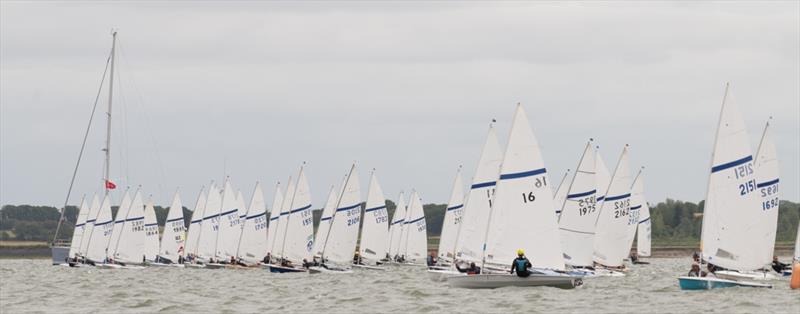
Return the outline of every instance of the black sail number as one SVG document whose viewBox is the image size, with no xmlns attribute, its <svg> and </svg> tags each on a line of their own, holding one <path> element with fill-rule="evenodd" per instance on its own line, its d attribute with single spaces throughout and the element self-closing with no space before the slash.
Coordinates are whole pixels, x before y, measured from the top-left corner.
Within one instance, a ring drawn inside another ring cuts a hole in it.
<svg viewBox="0 0 800 314">
<path fill-rule="evenodd" d="M 536 196 L 532 192 L 524 193 L 523 191 L 522 195 L 523 199 L 523 203 L 525 203 L 532 202 L 536 200 Z"/>
</svg>

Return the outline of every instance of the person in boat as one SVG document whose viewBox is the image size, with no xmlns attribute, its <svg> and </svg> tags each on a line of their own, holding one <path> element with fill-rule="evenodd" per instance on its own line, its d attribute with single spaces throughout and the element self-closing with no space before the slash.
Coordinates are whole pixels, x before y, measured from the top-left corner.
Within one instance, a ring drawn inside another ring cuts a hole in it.
<svg viewBox="0 0 800 314">
<path fill-rule="evenodd" d="M 182 255 L 179 255 L 178 258 L 178 264 L 182 264 L 184 263 L 184 259 Z"/>
<path fill-rule="evenodd" d="M 429 256 L 427 258 L 427 264 L 428 266 L 432 266 L 436 265 L 437 261 L 434 253 L 432 251 Z"/>
<path fill-rule="evenodd" d="M 772 267 L 773 270 L 780 274 L 782 274 L 784 270 L 788 270 L 790 269 L 790 265 L 779 261 L 777 256 L 773 256 Z"/>
<path fill-rule="evenodd" d="M 271 262 L 271 254 L 269 251 L 264 258 L 262 262 L 265 264 L 270 264 Z"/>
<path fill-rule="evenodd" d="M 629 257 L 631 262 L 635 264 L 638 262 L 638 254 L 636 252 L 632 252 Z"/>
<path fill-rule="evenodd" d="M 481 268 L 476 266 L 475 262 L 470 262 L 469 267 L 467 268 L 460 268 L 459 264 L 455 262 L 455 266 L 458 271 L 462 273 L 467 273 L 465 274 L 471 275 L 480 274 L 480 272 Z"/>
<path fill-rule="evenodd" d="M 701 271 L 700 265 L 697 263 L 693 262 L 691 268 L 691 269 L 687 276 L 690 277 L 706 277 L 707 273 L 703 271 Z"/>
<path fill-rule="evenodd" d="M 699 264 L 700 262 L 700 255 L 696 252 L 694 252 L 692 257 L 694 262 Z"/>
<path fill-rule="evenodd" d="M 513 260 L 512 265 L 511 272 L 512 274 L 516 271 L 517 277 L 528 277 L 530 274 L 529 268 L 533 266 L 532 265 L 529 260 L 525 257 L 523 249 L 517 250 L 518 257 Z"/>
<path fill-rule="evenodd" d="M 293 267 L 292 262 L 290 260 L 283 258 L 281 258 L 281 266 L 286 267 Z"/>
<path fill-rule="evenodd" d="M 302 261 L 302 267 L 306 269 L 310 268 L 310 267 L 314 265 L 312 263 L 307 261 L 308 260 L 304 258 Z"/>
</svg>

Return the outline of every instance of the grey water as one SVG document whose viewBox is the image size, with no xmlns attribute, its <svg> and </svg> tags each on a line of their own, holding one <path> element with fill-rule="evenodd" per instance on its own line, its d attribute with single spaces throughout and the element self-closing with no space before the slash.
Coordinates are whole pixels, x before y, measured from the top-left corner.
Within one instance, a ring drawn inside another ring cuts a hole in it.
<svg viewBox="0 0 800 314">
<path fill-rule="evenodd" d="M 323 313 L 386 312 L 436 313 L 441 312 L 548 312 L 707 313 L 750 313 L 755 312 L 800 313 L 800 290 L 789 290 L 788 278 L 771 282 L 774 289 L 733 288 L 704 291 L 680 291 L 676 278 L 689 271 L 690 259 L 649 259 L 650 265 L 635 265 L 625 278 L 588 278 L 582 287 L 571 290 L 541 287 L 531 288 L 504 288 L 492 290 L 451 289 L 444 283 L 436 283 L 429 280 L 424 269 L 397 266 L 385 271 L 356 270 L 351 274 L 273 274 L 261 269 L 223 269 L 217 270 L 166 268 L 151 268 L 136 270 L 116 270 L 51 266 L 49 260 L 0 260 L 0 313 L 54 312 L 65 313 L 117 312 L 128 313 L 162 313 L 313 312 Z"/>
</svg>

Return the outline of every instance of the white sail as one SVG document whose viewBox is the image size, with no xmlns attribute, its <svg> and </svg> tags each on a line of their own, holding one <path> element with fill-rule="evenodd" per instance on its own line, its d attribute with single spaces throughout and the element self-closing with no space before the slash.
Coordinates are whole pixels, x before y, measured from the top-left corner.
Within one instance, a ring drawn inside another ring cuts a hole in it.
<svg viewBox="0 0 800 314">
<path fill-rule="evenodd" d="M 197 255 L 197 251 L 198 243 L 201 227 L 203 221 L 206 198 L 203 189 L 201 189 L 194 207 L 189 227 L 187 231 L 184 252 L 184 256 L 188 256 L 190 254 Z"/>
<path fill-rule="evenodd" d="M 389 236 L 388 250 L 391 258 L 393 258 L 400 255 L 401 231 L 405 221 L 406 215 L 406 204 L 404 198 L 404 194 L 401 192 L 397 200 L 396 206 L 393 215 L 390 225 Z"/>
<path fill-rule="evenodd" d="M 562 246 L 565 264 L 576 267 L 588 267 L 593 265 L 593 247 L 596 223 L 599 211 L 596 200 L 597 195 L 596 158 L 596 153 L 593 149 L 591 139 L 587 144 L 571 181 L 566 189 L 567 194 L 563 202 L 563 210 L 559 219 L 559 233 Z"/>
<path fill-rule="evenodd" d="M 220 193 L 221 192 L 216 186 L 212 184 L 207 195 L 204 207 L 204 215 L 199 234 L 197 249 L 197 256 L 202 259 L 206 260 L 215 256 L 215 247 L 217 236 L 217 231 L 219 227 L 219 212 L 222 202 Z"/>
<path fill-rule="evenodd" d="M 639 224 L 637 228 L 637 255 L 642 257 L 646 257 L 651 255 L 651 228 L 650 213 L 648 204 L 645 198 L 640 211 Z"/>
<path fill-rule="evenodd" d="M 81 239 L 79 253 L 80 255 L 85 257 L 88 252 L 88 246 L 96 219 L 100 209 L 100 202 L 96 193 L 92 198 L 91 204 L 86 218 L 87 219 L 84 228 L 83 235 Z"/>
<path fill-rule="evenodd" d="M 446 208 L 442 226 L 438 251 L 438 258 L 440 262 L 447 263 L 453 262 L 455 257 L 455 245 L 463 215 L 464 200 L 463 181 L 461 175 L 461 168 L 460 166 L 455 177 L 451 191 L 450 199 Z"/>
<path fill-rule="evenodd" d="M 407 254 L 408 232 L 409 228 L 408 224 L 411 220 L 411 201 L 409 198 L 409 202 L 404 212 L 403 223 L 400 224 L 399 233 L 400 240 L 399 241 L 399 246 L 398 251 L 400 256 L 406 256 Z"/>
<path fill-rule="evenodd" d="M 596 206 L 598 210 L 599 210 L 607 194 L 607 190 L 609 186 L 611 179 L 611 175 L 602 157 L 599 152 L 599 148 L 597 148 L 596 153 L 596 169 L 597 189 Z"/>
<path fill-rule="evenodd" d="M 291 200 L 291 208 L 286 217 L 286 228 L 284 231 L 284 238 L 278 256 L 285 258 L 299 265 L 303 259 L 311 260 L 311 252 L 313 248 L 313 220 L 310 188 L 304 172 L 304 168 L 301 168 Z"/>
<path fill-rule="evenodd" d="M 555 211 L 558 218 L 559 217 L 563 209 L 562 207 L 567 196 L 568 185 L 567 180 L 569 176 L 570 170 L 568 169 L 565 173 L 560 182 L 558 186 L 554 195 L 554 204 L 557 206 Z"/>
<path fill-rule="evenodd" d="M 117 211 L 115 218 L 114 226 L 111 237 L 109 240 L 108 256 L 116 256 L 116 250 L 119 239 L 122 232 L 126 223 L 126 221 L 129 217 L 129 212 L 132 200 L 129 193 L 129 190 L 126 189 Z"/>
<path fill-rule="evenodd" d="M 231 257 L 235 257 L 240 233 L 241 229 L 236 197 L 229 179 L 227 179 L 222 194 L 222 203 L 219 215 L 219 225 L 215 247 L 215 257 L 227 262 Z"/>
<path fill-rule="evenodd" d="M 110 201 L 110 198 L 107 194 L 104 198 L 99 208 L 89 240 L 87 250 L 86 258 L 94 262 L 100 263 L 105 261 L 107 257 L 107 250 L 110 238 L 113 231 L 114 223 L 112 216 Z"/>
<path fill-rule="evenodd" d="M 631 245 L 627 243 L 631 190 L 631 177 L 628 158 L 628 146 L 626 145 L 623 150 L 613 174 L 604 200 L 600 206 L 595 233 L 593 259 L 599 264 L 610 267 L 619 267 L 623 265 L 623 261 L 627 256 Z"/>
<path fill-rule="evenodd" d="M 483 249 L 485 241 L 487 224 L 491 210 L 493 198 L 503 156 L 494 127 L 491 125 L 484 143 L 470 189 L 467 194 L 463 217 L 456 242 L 457 259 L 469 262 L 480 262 L 483 257 Z"/>
<path fill-rule="evenodd" d="M 176 192 L 171 203 L 165 223 L 164 230 L 160 245 L 159 257 L 167 259 L 175 263 L 179 262 L 177 257 L 184 253 L 186 234 L 185 223 L 183 213 L 183 206 L 178 192 Z"/>
<path fill-rule="evenodd" d="M 633 241 L 637 234 L 637 230 L 640 225 L 639 223 L 642 219 L 642 214 L 641 216 L 642 209 L 647 207 L 647 200 L 644 194 L 644 189 L 643 166 L 634 179 L 631 188 L 631 203 L 628 218 L 628 225 L 627 236 L 625 241 L 628 252 L 632 249 Z"/>
<path fill-rule="evenodd" d="M 328 197 L 321 214 L 315 237 L 313 255 L 316 256 L 322 256 L 322 252 L 325 245 L 325 241 L 327 237 L 330 226 L 336 207 L 338 196 L 334 186 L 332 186 L 329 192 Z"/>
<path fill-rule="evenodd" d="M 798 223 L 798 228 L 797 233 L 794 250 L 794 261 L 796 262 L 800 262 L 800 223 Z"/>
<path fill-rule="evenodd" d="M 765 249 L 762 259 L 764 265 L 771 264 L 773 255 L 776 237 L 778 216 L 780 200 L 779 195 L 779 167 L 777 157 L 777 151 L 771 135 L 769 121 L 765 127 L 755 158 L 755 164 L 757 177 L 757 184 L 758 192 L 761 198 L 761 218 L 764 222 L 758 225 L 759 230 L 749 230 L 749 232 L 762 239 L 759 246 Z"/>
<path fill-rule="evenodd" d="M 80 251 L 81 241 L 83 236 L 89 210 L 89 206 L 86 201 L 85 196 L 83 196 L 81 200 L 79 210 L 70 245 L 68 256 L 69 258 L 73 258 L 79 255 Z"/>
<path fill-rule="evenodd" d="M 242 229 L 241 237 L 237 253 L 237 257 L 249 263 L 255 263 L 263 259 L 267 252 L 267 211 L 262 189 L 261 190 L 260 183 L 256 183 L 252 198 L 246 214 Z"/>
<path fill-rule="evenodd" d="M 148 261 L 155 261 L 156 257 L 158 254 L 160 240 L 159 229 L 155 212 L 153 201 L 149 200 L 146 205 L 144 211 L 144 227 L 145 231 L 144 248 L 144 258 Z"/>
<path fill-rule="evenodd" d="M 296 184 L 290 176 L 286 191 L 281 201 L 280 206 L 273 210 L 270 220 L 270 226 L 274 226 L 273 236 L 270 237 L 269 241 L 270 251 L 273 256 L 279 256 L 278 254 L 282 251 L 286 230 L 287 220 L 291 207 L 292 198 L 295 192 Z"/>
<path fill-rule="evenodd" d="M 370 179 L 366 205 L 365 204 L 364 218 L 359 245 L 359 255 L 364 263 L 374 264 L 387 256 L 388 252 L 389 232 L 389 217 L 385 197 L 374 170 Z"/>
<path fill-rule="evenodd" d="M 427 256 L 427 229 L 422 200 L 415 190 L 411 196 L 410 203 L 408 209 L 409 215 L 404 223 L 405 227 L 405 239 L 406 243 L 404 249 L 404 255 L 406 262 L 418 264 L 425 264 Z"/>
<path fill-rule="evenodd" d="M 145 248 L 145 218 L 144 205 L 142 199 L 141 193 L 138 189 L 129 203 L 128 217 L 123 225 L 115 225 L 115 230 L 120 227 L 120 235 L 118 240 L 111 243 L 109 250 L 111 253 L 113 247 L 114 254 L 113 258 L 117 261 L 125 263 L 141 263 Z"/>
<path fill-rule="evenodd" d="M 360 184 L 355 164 L 351 168 L 351 169 L 341 194 L 337 203 L 336 210 L 333 216 L 323 250 L 322 254 L 323 260 L 336 264 L 343 265 L 347 265 L 351 264 L 353 259 L 357 242 L 361 217 L 362 201 L 360 190 Z"/>
<path fill-rule="evenodd" d="M 277 218 L 279 217 L 284 196 L 280 186 L 280 181 L 276 185 L 275 193 L 273 198 L 273 202 L 271 207 L 267 209 L 267 216 L 268 220 L 267 227 L 267 237 L 265 249 L 268 254 L 272 251 L 272 242 L 275 236 L 274 230 L 276 230 Z"/>
<path fill-rule="evenodd" d="M 493 206 L 488 223 L 488 230 L 486 239 L 485 262 L 496 267 L 510 268 L 511 261 L 515 259 L 517 249 L 524 249 L 533 266 L 539 268 L 564 270 L 564 263 L 560 241 L 558 241 L 558 225 L 553 211 L 555 207 L 545 166 L 537 140 L 530 126 L 525 112 L 521 105 L 518 105 L 513 119 L 507 147 L 502 164 Z"/>
<path fill-rule="evenodd" d="M 752 235 L 751 230 L 758 230 L 763 222 L 761 205 L 748 135 L 744 121 L 736 105 L 731 101 L 726 86 L 726 91 L 722 106 L 712 155 L 712 159 L 704 210 L 701 242 L 703 257 L 710 263 L 729 269 L 743 271 L 754 270 L 763 267 L 761 237 Z"/>
</svg>

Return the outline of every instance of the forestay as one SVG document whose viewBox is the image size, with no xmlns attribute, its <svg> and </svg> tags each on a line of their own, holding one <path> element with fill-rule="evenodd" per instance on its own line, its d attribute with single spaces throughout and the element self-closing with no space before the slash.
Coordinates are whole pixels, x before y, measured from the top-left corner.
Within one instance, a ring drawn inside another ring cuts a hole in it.
<svg viewBox="0 0 800 314">
<path fill-rule="evenodd" d="M 147 261 L 155 261 L 157 255 L 159 250 L 159 228 L 152 199 L 149 199 L 144 210 L 144 228 L 145 232 L 144 247 L 144 259 Z"/>
<path fill-rule="evenodd" d="M 246 262 L 251 263 L 259 262 L 267 253 L 267 211 L 262 189 L 261 190 L 260 183 L 256 183 L 252 198 L 246 214 L 238 249 L 237 256 Z"/>
<path fill-rule="evenodd" d="M 319 223 L 317 229 L 314 241 L 314 246 L 313 255 L 321 257 L 330 226 L 336 207 L 338 199 L 338 195 L 335 190 L 335 186 L 331 186 L 326 202 L 323 208 Z"/>
<path fill-rule="evenodd" d="M 555 207 L 544 162 L 542 158 L 538 142 L 530 126 L 525 112 L 521 105 L 518 104 L 513 120 L 506 150 L 502 164 L 492 211 L 488 223 L 488 229 L 486 241 L 485 262 L 495 267 L 510 268 L 511 261 L 515 259 L 517 249 L 524 249 L 533 266 L 539 268 L 564 270 L 564 263 L 560 241 L 558 241 L 558 228 L 556 218 L 553 212 Z"/>
<path fill-rule="evenodd" d="M 197 250 L 200 231 L 203 220 L 206 197 L 202 188 L 201 188 L 193 211 L 188 231 L 187 232 L 184 252 L 184 256 L 188 256 L 190 254 L 197 255 Z"/>
<path fill-rule="evenodd" d="M 368 191 L 359 247 L 359 254 L 363 262 L 371 264 L 375 264 L 386 256 L 388 253 L 389 229 L 388 231 L 389 220 L 385 197 L 374 170 L 373 171 L 370 179 Z"/>
<path fill-rule="evenodd" d="M 599 210 L 595 233 L 593 258 L 596 263 L 610 267 L 619 267 L 623 265 L 623 261 L 628 255 L 630 245 L 627 241 L 629 220 L 631 189 L 631 177 L 628 158 L 628 146 L 625 145 L 613 174 L 604 200 L 601 205 Z"/>
<path fill-rule="evenodd" d="M 178 262 L 178 256 L 183 253 L 185 246 L 185 224 L 183 214 L 183 206 L 178 192 L 176 192 L 174 196 L 168 212 L 167 219 L 165 222 L 164 231 L 161 241 L 159 256 L 174 262 Z"/>
<path fill-rule="evenodd" d="M 81 243 L 89 210 L 89 206 L 86 201 L 85 194 L 81 200 L 78 214 L 71 241 L 69 250 L 68 257 L 73 258 L 79 255 Z"/>
<path fill-rule="evenodd" d="M 761 200 L 761 214 L 760 219 L 764 221 L 760 225 L 760 229 L 750 231 L 757 236 L 761 238 L 760 247 L 764 249 L 761 261 L 763 265 L 771 264 L 774 252 L 780 199 L 779 198 L 779 167 L 777 157 L 777 151 L 771 135 L 769 122 L 767 122 L 756 154 L 755 161 L 757 180 L 757 187 Z"/>
<path fill-rule="evenodd" d="M 107 259 L 106 252 L 113 229 L 114 226 L 110 202 L 110 197 L 106 194 L 98 210 L 97 215 L 94 219 L 94 226 L 91 232 L 87 248 L 86 258 L 94 262 L 102 263 Z"/>
<path fill-rule="evenodd" d="M 425 216 L 421 198 L 415 190 L 411 196 L 408 212 L 408 217 L 404 223 L 406 231 L 404 236 L 406 243 L 404 249 L 404 255 L 406 262 L 418 264 L 423 264 L 426 262 L 427 250 L 427 230 Z"/>
<path fill-rule="evenodd" d="M 439 262 L 444 263 L 450 263 L 454 261 L 455 255 L 455 245 L 463 215 L 464 200 L 463 183 L 461 175 L 461 167 L 459 167 L 452 186 L 450 198 L 445 213 L 442 226 L 438 251 Z"/>
<path fill-rule="evenodd" d="M 485 241 L 487 224 L 492 206 L 493 198 L 503 156 L 494 127 L 490 126 L 486 139 L 484 143 L 472 183 L 467 194 L 461 226 L 456 241 L 457 260 L 468 262 L 480 262 L 483 257 L 483 248 Z"/>
<path fill-rule="evenodd" d="M 712 155 L 712 160 L 705 203 L 701 238 L 703 257 L 710 263 L 729 269 L 743 271 L 759 269 L 763 266 L 763 237 L 753 235 L 752 230 L 765 230 L 761 206 L 761 199 L 759 195 L 748 134 L 742 117 L 736 105 L 731 100 L 726 87 Z"/>
<path fill-rule="evenodd" d="M 361 202 L 360 185 L 355 164 L 351 168 L 347 180 L 337 203 L 336 210 L 332 218 L 322 253 L 323 261 L 341 265 L 348 265 L 352 263 L 354 253 L 358 236 L 361 214 Z"/>
<path fill-rule="evenodd" d="M 313 248 L 313 222 L 311 197 L 309 185 L 304 172 L 304 168 L 301 168 L 291 200 L 291 208 L 286 217 L 286 227 L 284 231 L 284 237 L 279 256 L 283 257 L 290 260 L 296 264 L 300 264 L 303 259 L 311 260 L 311 252 Z"/>
<path fill-rule="evenodd" d="M 108 252 L 115 252 L 113 256 L 115 260 L 125 263 L 142 263 L 142 258 L 145 253 L 145 212 L 142 198 L 141 191 L 137 190 L 128 205 L 127 218 L 124 224 L 116 224 L 115 231 L 119 226 L 120 235 L 117 241 L 112 241 Z"/>
<path fill-rule="evenodd" d="M 562 206 L 563 210 L 559 219 L 559 234 L 562 247 L 565 264 L 576 267 L 587 267 L 592 266 L 593 260 L 592 256 L 595 230 L 599 209 L 596 202 L 597 192 L 597 184 L 596 169 L 597 163 L 596 156 L 591 139 L 586 145 L 571 181 L 566 189 L 567 193 Z"/>
</svg>

